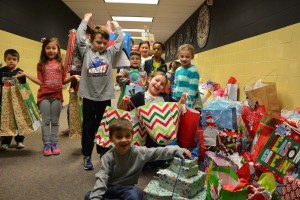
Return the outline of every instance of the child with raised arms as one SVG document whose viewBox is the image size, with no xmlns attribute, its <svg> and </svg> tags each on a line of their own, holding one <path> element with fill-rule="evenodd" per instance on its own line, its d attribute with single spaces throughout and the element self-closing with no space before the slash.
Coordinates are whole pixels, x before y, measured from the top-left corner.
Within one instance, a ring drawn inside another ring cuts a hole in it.
<svg viewBox="0 0 300 200">
<path fill-rule="evenodd" d="M 107 47 L 109 39 L 109 34 L 107 30 L 104 26 L 95 26 L 92 31 L 90 41 L 87 43 L 86 32 L 88 23 L 92 17 L 92 13 L 86 13 L 77 30 L 77 43 L 82 59 L 83 57 L 82 70 L 78 93 L 83 99 L 83 112 L 82 135 L 82 149 L 84 169 L 89 170 L 93 169 L 93 165 L 91 161 L 91 156 L 93 151 L 95 135 L 98 129 L 106 107 L 111 105 L 111 99 L 115 98 L 113 74 L 112 69 L 112 64 L 118 51 L 122 51 L 123 45 L 123 33 L 118 23 L 114 21 L 110 22 L 116 33 L 116 39 L 113 46 Z M 97 152 L 102 155 L 107 151 L 107 150 L 97 145 Z"/>
</svg>

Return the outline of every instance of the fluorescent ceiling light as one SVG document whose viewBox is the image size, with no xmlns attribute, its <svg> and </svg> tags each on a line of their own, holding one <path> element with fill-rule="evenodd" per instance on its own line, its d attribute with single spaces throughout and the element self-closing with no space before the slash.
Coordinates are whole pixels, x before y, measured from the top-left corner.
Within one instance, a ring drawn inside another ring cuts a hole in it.
<svg viewBox="0 0 300 200">
<path fill-rule="evenodd" d="M 128 17 L 116 16 L 112 16 L 112 19 L 115 21 L 126 21 L 141 22 L 151 22 L 153 21 L 153 17 Z"/>
<path fill-rule="evenodd" d="M 154 4 L 152 5 L 158 4 L 159 0 L 104 0 L 105 3 L 126 3 L 141 4 Z"/>
<path fill-rule="evenodd" d="M 122 27 L 122 31 L 127 32 L 145 32 L 145 30 L 143 29 L 123 29 Z M 148 30 L 147 29 L 147 31 L 148 31 Z"/>
</svg>

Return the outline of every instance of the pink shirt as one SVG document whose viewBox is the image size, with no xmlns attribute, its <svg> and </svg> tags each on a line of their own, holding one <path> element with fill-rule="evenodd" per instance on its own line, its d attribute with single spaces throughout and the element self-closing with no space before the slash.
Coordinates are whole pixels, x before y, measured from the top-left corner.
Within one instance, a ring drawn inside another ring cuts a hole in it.
<svg viewBox="0 0 300 200">
<path fill-rule="evenodd" d="M 43 65 L 38 65 L 37 68 L 37 76 L 38 78 L 42 83 L 38 91 L 37 98 L 37 102 L 39 105 L 39 102 L 45 99 L 50 98 L 55 98 L 59 99 L 63 102 L 62 86 L 63 81 L 66 77 L 66 70 L 62 71 L 60 68 L 62 64 L 57 61 L 58 60 L 54 60 L 52 61 L 48 61 Z"/>
</svg>

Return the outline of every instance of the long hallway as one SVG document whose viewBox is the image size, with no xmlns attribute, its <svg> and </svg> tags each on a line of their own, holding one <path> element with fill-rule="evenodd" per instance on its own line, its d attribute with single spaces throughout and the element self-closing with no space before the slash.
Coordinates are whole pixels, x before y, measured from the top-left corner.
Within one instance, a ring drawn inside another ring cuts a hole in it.
<svg viewBox="0 0 300 200">
<path fill-rule="evenodd" d="M 41 127 L 37 132 L 26 135 L 24 142 L 25 148 L 21 150 L 15 149 L 15 141 L 12 141 L 10 148 L 6 151 L 0 151 L 0 200 L 30 200 L 34 199 L 51 200 L 82 200 L 86 192 L 92 189 L 95 183 L 95 179 L 94 174 L 98 172 L 100 168 L 99 156 L 94 148 L 92 160 L 94 165 L 94 170 L 90 171 L 84 170 L 82 165 L 81 144 L 79 139 L 72 140 L 65 136 L 59 136 L 59 146 L 61 149 L 61 155 L 46 157 L 42 155 L 43 146 L 41 138 Z M 154 172 L 150 170 L 142 173 L 139 180 L 138 186 L 143 189 L 153 176 Z M 67 116 L 66 107 L 62 111 L 60 118 L 60 131 L 67 129 Z M 120 95 L 116 91 L 116 98 Z M 112 101 L 113 106 L 116 100 Z"/>
</svg>

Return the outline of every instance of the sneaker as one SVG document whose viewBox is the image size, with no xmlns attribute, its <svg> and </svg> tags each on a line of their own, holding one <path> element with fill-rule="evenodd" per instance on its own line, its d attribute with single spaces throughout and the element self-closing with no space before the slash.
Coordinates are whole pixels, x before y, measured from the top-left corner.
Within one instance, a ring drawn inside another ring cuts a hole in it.
<svg viewBox="0 0 300 200">
<path fill-rule="evenodd" d="M 92 170 L 93 169 L 93 165 L 91 161 L 91 157 L 89 156 L 84 156 L 83 161 L 85 171 L 86 170 Z"/>
<path fill-rule="evenodd" d="M 45 144 L 44 147 L 44 151 L 43 152 L 44 156 L 51 156 L 52 155 L 51 146 L 50 144 Z"/>
<path fill-rule="evenodd" d="M 16 149 L 22 149 L 26 146 L 21 142 L 18 142 L 16 146 Z"/>
<path fill-rule="evenodd" d="M 8 149 L 8 144 L 3 144 L 0 146 L 0 150 L 4 150 L 4 151 Z"/>
<path fill-rule="evenodd" d="M 53 143 L 55 144 L 52 144 L 51 148 L 53 156 L 54 155 L 59 155 L 60 154 L 60 150 L 57 145 L 58 144 Z"/>
</svg>

